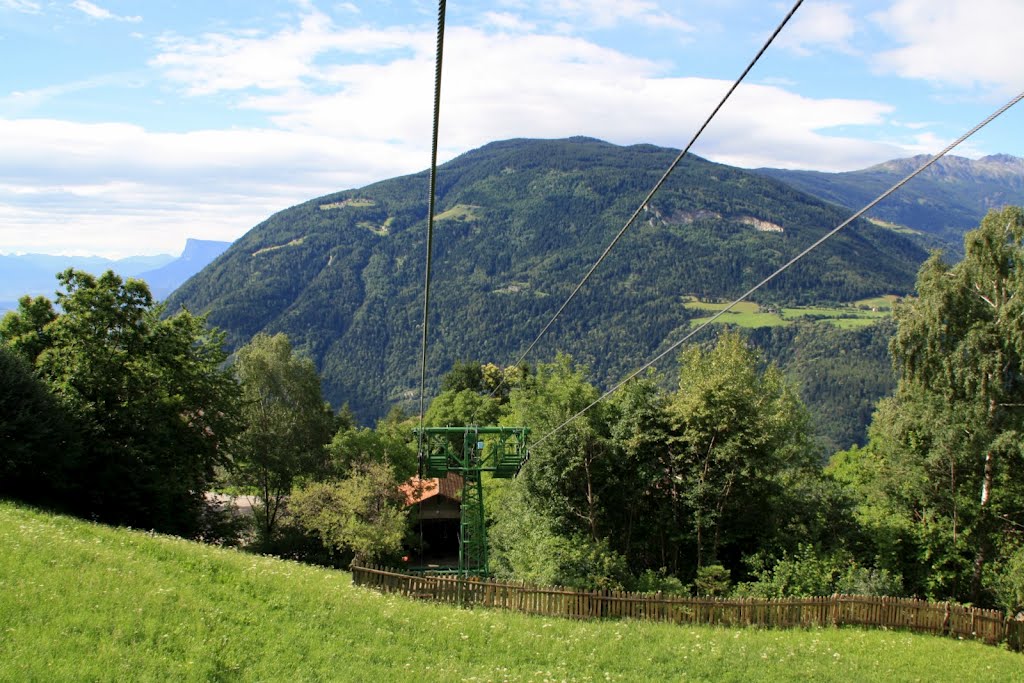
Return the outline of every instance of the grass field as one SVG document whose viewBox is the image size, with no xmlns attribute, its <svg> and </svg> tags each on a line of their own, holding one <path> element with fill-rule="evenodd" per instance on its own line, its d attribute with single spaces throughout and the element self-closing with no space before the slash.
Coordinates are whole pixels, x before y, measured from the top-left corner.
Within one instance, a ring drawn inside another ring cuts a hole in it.
<svg viewBox="0 0 1024 683">
<path fill-rule="evenodd" d="M 320 210 L 326 210 L 350 207 L 363 208 L 375 206 L 377 204 L 374 200 L 366 198 L 351 198 L 341 201 L 319 205 Z"/>
<path fill-rule="evenodd" d="M 814 318 L 826 320 L 834 326 L 847 329 L 872 325 L 880 319 L 889 317 L 892 313 L 892 307 L 897 297 L 889 295 L 858 301 L 844 306 L 830 307 L 792 307 L 770 312 L 763 311 L 758 303 L 747 301 L 741 302 L 717 320 L 715 324 L 727 324 L 750 328 L 788 325 L 801 318 Z M 709 303 L 699 301 L 689 296 L 684 302 L 684 306 L 689 309 L 716 313 L 726 308 L 729 303 Z M 713 316 L 706 316 L 691 320 L 691 325 L 696 326 L 706 322 Z"/>
<path fill-rule="evenodd" d="M 479 211 L 481 207 L 473 205 L 456 204 L 447 210 L 435 216 L 435 221 L 441 221 L 451 219 L 470 220 L 474 220 L 480 217 Z"/>
<path fill-rule="evenodd" d="M 462 610 L 387 596 L 352 586 L 349 574 L 39 513 L 0 501 L 0 669 L 1 681 L 440 681 L 1024 681 L 1024 655 L 977 643 L 896 632 L 832 629 L 797 631 L 731 630 L 633 622 L 574 622 L 479 610 Z"/>
</svg>

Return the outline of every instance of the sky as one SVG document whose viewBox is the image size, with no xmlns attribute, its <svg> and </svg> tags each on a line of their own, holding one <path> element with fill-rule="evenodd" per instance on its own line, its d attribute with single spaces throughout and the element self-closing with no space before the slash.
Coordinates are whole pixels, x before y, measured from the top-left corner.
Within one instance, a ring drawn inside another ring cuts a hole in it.
<svg viewBox="0 0 1024 683">
<path fill-rule="evenodd" d="M 0 0 L 0 242 L 0 253 L 94 254 L 111 257 L 181 252 L 187 237 L 232 241 L 273 213 L 314 197 L 429 168 L 437 4 L 427 0 L 163 0 L 159 3 L 124 0 Z M 681 149 L 792 5 L 772 0 L 451 0 L 447 5 L 439 154 L 441 162 L 492 141 L 519 137 L 554 138 L 585 135 L 622 145 L 648 143 Z M 694 153 L 717 162 L 751 168 L 764 166 L 835 171 L 860 169 L 893 158 L 935 153 L 1024 88 L 1020 48 L 1024 40 L 1024 0 L 807 0 L 694 147 Z M 1024 103 L 953 153 L 971 158 L 1004 152 L 1024 158 Z"/>
</svg>

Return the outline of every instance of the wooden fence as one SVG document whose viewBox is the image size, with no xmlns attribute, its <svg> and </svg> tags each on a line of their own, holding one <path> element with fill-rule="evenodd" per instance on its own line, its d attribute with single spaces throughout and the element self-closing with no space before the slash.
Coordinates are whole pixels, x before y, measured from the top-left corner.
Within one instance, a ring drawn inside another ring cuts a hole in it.
<svg viewBox="0 0 1024 683">
<path fill-rule="evenodd" d="M 482 579 L 408 574 L 377 567 L 352 566 L 354 584 L 422 599 L 467 606 L 477 605 L 539 615 L 577 619 L 604 619 L 627 618 L 688 624 L 782 628 L 855 625 L 929 633 L 979 639 L 992 644 L 1007 643 L 1010 648 L 1020 651 L 1024 645 L 1024 621 L 1007 618 L 1001 611 L 975 608 L 947 602 L 937 603 L 910 598 L 839 595 L 823 597 L 771 599 L 750 598 L 738 599 L 699 598 L 602 590 L 590 591 L 556 587 L 540 587 Z"/>
</svg>

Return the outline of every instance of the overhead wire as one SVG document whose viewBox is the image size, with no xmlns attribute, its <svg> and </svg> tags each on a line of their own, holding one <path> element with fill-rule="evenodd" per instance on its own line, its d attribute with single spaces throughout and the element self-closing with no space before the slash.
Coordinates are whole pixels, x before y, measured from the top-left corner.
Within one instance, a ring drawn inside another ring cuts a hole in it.
<svg viewBox="0 0 1024 683">
<path fill-rule="evenodd" d="M 570 294 L 544 326 L 536 337 L 511 367 L 516 367 L 520 365 L 567 307 L 616 245 L 648 205 L 723 106 L 757 63 L 802 4 L 804 0 L 797 0 L 788 12 L 707 117 L 688 143 L 678 154 L 660 178 Z M 494 396 L 505 383 L 504 376 L 491 392 L 490 396 Z"/>
<path fill-rule="evenodd" d="M 534 448 L 538 446 L 586 413 L 687 341 L 699 333 L 771 281 L 837 234 L 843 229 L 932 165 L 952 150 L 986 126 L 1024 98 L 1024 92 L 1021 92 L 919 167 L 813 243 L 696 328 L 612 387 L 587 406 L 545 434 L 532 444 Z"/>
<path fill-rule="evenodd" d="M 434 90 L 431 162 L 430 170 L 424 289 L 420 370 L 419 415 L 419 449 L 422 454 L 422 441 L 424 414 L 426 368 L 429 322 L 430 284 L 431 274 L 433 234 L 435 215 L 437 164 L 439 131 L 440 104 L 446 0 L 439 0 L 438 7 Z"/>
</svg>

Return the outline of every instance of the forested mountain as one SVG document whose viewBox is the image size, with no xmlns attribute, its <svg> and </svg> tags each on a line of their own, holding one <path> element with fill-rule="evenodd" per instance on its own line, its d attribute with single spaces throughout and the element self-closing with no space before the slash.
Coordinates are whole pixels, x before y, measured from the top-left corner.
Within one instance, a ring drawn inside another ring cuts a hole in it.
<svg viewBox="0 0 1024 683">
<path fill-rule="evenodd" d="M 803 323 L 786 327 L 763 327 L 750 331 L 749 340 L 762 351 L 764 360 L 776 363 L 799 387 L 801 398 L 809 409 L 813 433 L 828 455 L 855 444 L 862 445 L 867 442 L 867 429 L 878 400 L 891 394 L 897 383 L 887 345 L 895 330 L 891 320 L 885 320 L 877 324 L 857 329 L 840 329 L 823 322 Z"/>
<path fill-rule="evenodd" d="M 1011 205 L 1024 205 L 1024 159 L 999 153 L 976 160 L 949 155 L 940 160 L 870 212 L 870 216 L 936 236 L 946 242 L 951 253 L 959 254 L 964 233 L 975 228 L 990 209 Z M 853 210 L 860 208 L 928 160 L 927 154 L 890 161 L 861 170 L 841 173 L 831 173 L 763 168 L 756 172 L 785 182 L 805 192 Z"/>
<path fill-rule="evenodd" d="M 257 226 L 169 298 L 171 312 L 183 305 L 224 329 L 233 348 L 260 332 L 285 332 L 316 361 L 328 399 L 337 407 L 346 401 L 364 421 L 382 415 L 393 403 L 412 398 L 417 386 L 428 175 L 424 172 L 318 198 L 281 212 Z M 443 165 L 439 170 L 428 370 L 431 386 L 460 358 L 509 364 L 548 320 L 678 152 L 647 145 L 620 147 L 593 139 L 573 138 L 562 141 L 513 140 L 489 144 Z M 607 386 L 685 332 L 696 313 L 683 307 L 682 297 L 723 298 L 740 294 L 847 217 L 847 212 L 767 177 L 693 157 L 685 160 L 534 352 L 531 361 L 550 359 L 558 349 L 591 366 L 594 381 Z M 843 302 L 880 294 L 909 292 L 926 251 L 911 237 L 860 221 L 757 294 L 765 304 Z"/>
</svg>

